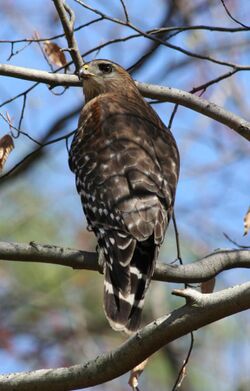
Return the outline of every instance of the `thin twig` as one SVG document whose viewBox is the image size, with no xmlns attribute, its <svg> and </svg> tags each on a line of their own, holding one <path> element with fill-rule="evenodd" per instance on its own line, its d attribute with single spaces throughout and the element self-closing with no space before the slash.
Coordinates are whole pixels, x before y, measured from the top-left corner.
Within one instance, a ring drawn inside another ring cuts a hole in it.
<svg viewBox="0 0 250 391">
<path fill-rule="evenodd" d="M 179 371 L 175 382 L 173 386 L 172 391 L 176 391 L 179 386 L 179 383 L 184 379 L 183 374 L 187 364 L 188 364 L 193 348 L 194 342 L 194 338 L 193 331 L 191 331 L 190 334 L 190 345 L 185 359 Z M 173 216 L 172 216 L 174 227 L 176 243 L 177 253 L 177 258 L 179 261 L 182 266 L 183 264 L 183 259 L 182 261 L 180 242 L 179 238 L 179 234 L 176 220 L 175 216 L 175 212 L 173 210 Z M 184 285 L 186 289 L 189 285 L 185 282 L 186 283 Z"/>
<path fill-rule="evenodd" d="M 178 109 L 178 106 L 180 105 L 176 104 L 175 105 L 169 120 L 168 127 L 170 130 L 172 127 L 173 121 Z"/>
<path fill-rule="evenodd" d="M 18 128 L 13 125 L 9 120 L 9 119 L 5 117 L 1 112 L 0 114 L 1 118 L 8 124 L 11 130 L 13 129 L 16 130 L 17 134 L 18 135 L 14 135 L 12 131 L 11 134 L 13 138 L 18 138 L 21 133 L 23 135 L 36 144 L 40 146 L 42 144 L 39 142 L 31 136 L 26 132 L 22 130 L 18 127 Z"/>
<path fill-rule="evenodd" d="M 155 36 L 140 29 L 136 26 L 129 22 L 129 23 L 121 20 L 117 18 L 114 18 L 104 13 L 99 10 L 92 7 L 81 0 L 73 0 L 77 3 L 96 14 L 103 17 L 105 19 L 114 23 L 129 27 L 130 28 L 138 33 L 142 36 L 149 39 L 159 43 L 162 45 L 172 49 L 188 56 L 199 59 L 208 61 L 219 65 L 226 66 L 230 67 L 234 69 L 236 66 L 236 64 L 229 62 L 221 61 L 210 56 L 205 56 L 197 53 L 191 52 L 191 51 L 165 41 Z"/>
<path fill-rule="evenodd" d="M 11 175 L 13 172 L 27 160 L 42 149 L 47 146 L 61 141 L 66 139 L 70 137 L 74 134 L 76 130 L 74 130 L 62 136 L 47 142 L 47 143 L 42 144 L 36 149 L 30 153 L 28 154 L 22 159 L 6 173 L 4 175 L 0 176 L 0 181 Z M 35 141 L 33 138 L 32 141 Z M 36 143 L 38 143 L 37 140 Z"/>
<path fill-rule="evenodd" d="M 126 22 L 129 23 L 129 17 L 128 13 L 124 0 L 120 0 L 120 1 L 122 5 L 125 16 Z"/>
<path fill-rule="evenodd" d="M 176 244 L 177 254 L 177 258 L 180 262 L 181 265 L 183 265 L 183 263 L 181 255 L 181 251 L 179 238 L 179 234 L 178 230 L 175 216 L 175 212 L 173 211 L 172 217 L 174 228 Z"/>
<path fill-rule="evenodd" d="M 203 92 L 209 87 L 214 84 L 216 84 L 223 80 L 224 80 L 232 76 L 238 72 L 239 72 L 239 69 L 235 68 L 237 69 L 230 70 L 230 71 L 223 74 L 219 76 L 218 77 L 211 80 L 197 87 L 195 87 L 191 90 L 188 92 L 192 93 L 192 94 L 202 90 Z"/>
<path fill-rule="evenodd" d="M 25 94 L 29 94 L 28 93 L 39 85 L 39 82 L 34 83 L 31 87 L 30 87 L 24 91 L 16 95 L 16 96 L 9 99 L 0 104 L 0 108 L 10 103 L 19 98 L 24 96 Z M 1 73 L 1 63 L 0 65 L 0 75 Z M 34 80 L 32 79 L 27 79 L 30 80 Z M 11 73 L 10 76 L 12 76 Z"/>
<path fill-rule="evenodd" d="M 247 29 L 249 29 L 250 27 L 244 24 L 232 16 L 232 15 L 225 4 L 224 0 L 221 0 L 221 2 L 228 16 L 235 22 L 241 26 Z"/>
<path fill-rule="evenodd" d="M 21 48 L 17 50 L 14 53 L 14 46 L 15 42 L 13 42 L 15 41 L 11 42 L 11 52 L 8 58 L 7 57 L 7 61 L 10 61 L 10 59 L 24 50 L 32 43 L 30 42 L 29 42 Z"/>
<path fill-rule="evenodd" d="M 147 33 L 150 34 L 160 34 L 169 32 L 174 31 L 180 33 L 188 31 L 203 30 L 212 32 L 225 33 L 236 33 L 247 32 L 250 28 L 250 27 L 236 27 L 238 28 L 216 26 L 202 25 L 194 25 L 190 26 L 178 26 L 160 27 L 148 30 Z M 48 37 L 36 39 L 32 38 L 25 38 L 12 40 L 6 39 L 0 39 L 0 44 L 15 44 L 28 42 L 32 43 L 36 43 L 37 41 L 42 42 L 49 40 L 50 41 L 60 38 L 64 37 L 65 33 L 60 34 Z M 78 31 L 84 28 L 105 19 L 102 15 L 96 18 L 79 26 L 74 28 L 74 32 Z"/>
<path fill-rule="evenodd" d="M 226 238 L 227 240 L 233 244 L 238 248 L 245 249 L 250 249 L 250 245 L 248 246 L 246 245 L 242 245 L 238 243 L 231 238 L 230 238 L 228 234 L 224 233 L 223 234 Z"/>
<path fill-rule="evenodd" d="M 24 116 L 25 109 L 26 105 L 27 98 L 27 94 L 24 94 L 23 97 L 23 101 L 21 113 L 18 125 L 18 129 L 20 132 L 20 130 Z"/>
<path fill-rule="evenodd" d="M 186 358 L 185 358 L 181 368 L 179 372 L 174 385 L 172 389 L 172 391 L 176 391 L 180 386 L 182 384 L 180 384 L 184 378 L 183 375 L 186 368 L 187 363 L 188 365 L 189 359 L 190 359 L 194 344 L 194 335 L 192 330 L 189 334 L 191 339 L 190 342 L 189 350 L 188 350 Z"/>
</svg>

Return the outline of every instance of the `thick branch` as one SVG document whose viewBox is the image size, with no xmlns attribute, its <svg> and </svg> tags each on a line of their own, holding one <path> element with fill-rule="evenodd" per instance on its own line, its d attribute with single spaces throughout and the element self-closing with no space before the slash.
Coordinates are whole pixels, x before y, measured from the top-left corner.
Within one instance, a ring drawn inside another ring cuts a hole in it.
<svg viewBox="0 0 250 391">
<path fill-rule="evenodd" d="M 7 64 L 0 64 L 0 75 L 8 76 L 24 80 L 35 81 L 47 84 L 51 86 L 81 86 L 82 84 L 79 79 L 76 75 L 70 75 L 55 73 L 50 73 L 45 71 L 28 68 L 15 66 Z"/>
<path fill-rule="evenodd" d="M 225 125 L 234 130 L 243 137 L 250 141 L 250 123 L 247 121 L 229 111 L 228 111 L 216 104 L 182 90 L 143 83 L 139 83 L 139 89 L 143 96 L 163 101 L 166 100 L 166 101 L 176 103 L 196 111 L 213 119 Z"/>
<path fill-rule="evenodd" d="M 153 279 L 160 281 L 184 283 L 196 283 L 208 280 L 214 277 L 223 271 L 235 268 L 250 268 L 250 250 L 220 250 L 208 255 L 201 259 L 191 263 L 183 265 L 160 264 L 158 263 L 154 274 Z"/>
<path fill-rule="evenodd" d="M 206 281 L 224 270 L 240 267 L 246 268 L 250 268 L 250 250 L 221 250 L 209 255 L 204 258 L 193 263 L 183 265 L 157 264 L 153 277 L 153 280 L 182 283 L 190 283 Z M 48 245 L 43 245 L 32 242 L 28 244 L 0 242 L 0 259 L 8 261 L 11 260 L 26 262 L 38 262 L 56 264 L 71 267 L 75 269 L 83 269 L 95 271 L 100 270 L 96 253 L 77 250 Z"/>
<path fill-rule="evenodd" d="M 67 5 L 64 1 L 60 0 L 53 0 L 54 4 L 56 8 L 63 27 L 68 44 L 69 51 L 71 55 L 73 61 L 75 65 L 77 71 L 79 70 L 83 63 L 78 47 L 77 41 L 75 40 L 74 33 L 74 23 L 75 17 L 73 12 L 71 8 L 67 6 Z"/>
<path fill-rule="evenodd" d="M 240 135 L 250 141 L 250 124 L 249 122 L 217 105 L 199 97 L 184 91 L 178 89 L 137 82 L 138 87 L 143 96 L 164 101 L 176 103 L 186 107 L 210 117 L 234 130 Z M 9 76 L 26 80 L 38 81 L 53 86 L 59 85 L 64 86 L 81 86 L 82 84 L 75 75 L 54 74 L 43 71 L 9 65 L 4 64 L 0 64 L 0 75 Z"/>
<path fill-rule="evenodd" d="M 105 354 L 98 356 L 93 360 L 86 363 L 65 368 L 49 369 L 44 369 L 31 372 L 24 372 L 0 376 L 0 387 L 1 391 L 35 391 L 51 390 L 55 391 L 72 390 L 88 387 L 104 383 L 121 375 L 133 368 L 166 344 L 179 338 L 194 330 L 198 329 L 206 325 L 231 315 L 250 308 L 250 282 L 245 284 L 231 288 L 212 294 L 202 294 L 190 289 L 183 291 L 182 295 L 189 299 L 189 304 L 182 307 L 174 311 L 169 315 L 161 317 L 148 325 L 116 349 Z"/>
</svg>

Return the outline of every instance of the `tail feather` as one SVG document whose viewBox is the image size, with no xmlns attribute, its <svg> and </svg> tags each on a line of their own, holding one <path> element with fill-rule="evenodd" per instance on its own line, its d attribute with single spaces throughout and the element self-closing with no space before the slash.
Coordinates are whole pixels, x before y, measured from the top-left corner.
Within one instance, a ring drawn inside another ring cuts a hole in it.
<svg viewBox="0 0 250 391">
<path fill-rule="evenodd" d="M 131 309 L 131 305 L 129 301 L 129 295 L 123 295 L 116 287 L 112 282 L 112 272 L 109 267 L 105 266 L 104 283 L 104 310 L 107 318 L 110 324 L 113 329 L 119 331 L 123 331 L 128 320 Z"/>
<path fill-rule="evenodd" d="M 155 261 L 158 251 L 158 246 L 155 245 L 154 240 L 154 234 L 147 241 L 137 242 L 130 263 L 127 267 L 120 268 L 119 272 L 123 271 L 128 276 L 128 288 L 123 287 L 123 289 L 116 285 L 117 280 L 117 276 L 113 276 L 114 270 L 107 265 L 105 267 L 104 290 L 104 307 L 106 315 L 112 328 L 116 330 L 131 332 L 136 331 L 140 325 L 142 310 L 144 303 L 145 294 L 150 282 L 154 268 Z"/>
</svg>

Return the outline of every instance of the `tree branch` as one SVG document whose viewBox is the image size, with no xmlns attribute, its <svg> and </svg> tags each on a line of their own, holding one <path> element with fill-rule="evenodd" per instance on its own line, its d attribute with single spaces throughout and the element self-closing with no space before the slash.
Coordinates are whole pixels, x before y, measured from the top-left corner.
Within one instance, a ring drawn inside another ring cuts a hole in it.
<svg viewBox="0 0 250 391">
<path fill-rule="evenodd" d="M 122 375 L 133 368 L 166 344 L 183 336 L 192 331 L 223 318 L 250 308 L 250 283 L 246 283 L 211 294 L 202 294 L 191 289 L 184 290 L 181 295 L 188 298 L 188 304 L 176 310 L 171 313 L 156 320 L 139 331 L 119 347 L 114 350 L 96 357 L 95 359 L 83 364 L 75 365 L 67 368 L 47 369 L 43 369 L 30 372 L 23 372 L 0 376 L 0 385 L 1 391 L 41 391 L 50 389 L 54 391 L 72 390 L 89 387 L 103 383 Z"/>
<path fill-rule="evenodd" d="M 250 123 L 238 116 L 211 102 L 182 90 L 150 84 L 135 82 L 143 96 L 164 101 L 176 103 L 191 109 L 209 117 L 227 126 L 235 131 L 240 135 L 250 141 Z M 4 64 L 0 64 L 0 75 L 8 76 L 28 80 L 36 81 L 48 84 L 53 87 L 58 85 L 65 86 L 82 86 L 82 85 L 77 76 L 51 73 L 44 71 L 9 65 Z"/>
<path fill-rule="evenodd" d="M 69 51 L 75 66 L 77 72 L 81 67 L 83 63 L 78 47 L 77 41 L 75 40 L 74 33 L 74 26 L 75 16 L 73 11 L 72 10 L 64 1 L 60 0 L 53 0 L 54 4 L 56 8 L 63 27 L 68 44 Z"/>
<path fill-rule="evenodd" d="M 139 83 L 139 89 L 143 96 L 163 101 L 166 100 L 166 101 L 176 103 L 191 109 L 209 117 L 227 126 L 235 131 L 243 137 L 250 141 L 250 123 L 247 121 L 229 111 L 228 111 L 216 104 L 208 101 L 195 95 L 189 93 L 185 91 L 179 90 L 175 88 L 162 87 L 162 86 L 143 83 Z"/>
<path fill-rule="evenodd" d="M 8 76 L 25 80 L 34 81 L 44 83 L 49 85 L 53 87 L 56 86 L 76 86 L 80 87 L 82 84 L 79 79 L 76 75 L 70 75 L 55 73 L 50 73 L 46 71 L 39 70 L 28 68 L 4 64 L 0 64 L 0 75 Z"/>
<path fill-rule="evenodd" d="M 185 283 L 193 283 L 205 281 L 215 276 L 224 270 L 241 267 L 244 268 L 250 268 L 250 250 L 220 250 L 192 263 L 184 265 L 161 264 L 157 264 L 153 277 L 154 280 L 170 282 Z M 74 269 L 83 269 L 102 272 L 99 266 L 97 253 L 78 250 L 49 245 L 43 245 L 32 242 L 28 244 L 0 242 L 0 259 L 8 261 L 35 262 L 54 264 L 70 267 Z"/>
</svg>

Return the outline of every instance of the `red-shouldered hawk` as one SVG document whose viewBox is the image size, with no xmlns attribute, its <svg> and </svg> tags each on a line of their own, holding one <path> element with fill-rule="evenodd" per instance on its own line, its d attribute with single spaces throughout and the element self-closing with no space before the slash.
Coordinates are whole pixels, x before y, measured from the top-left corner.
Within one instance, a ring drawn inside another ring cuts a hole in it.
<svg viewBox="0 0 250 391">
<path fill-rule="evenodd" d="M 166 229 L 172 213 L 179 170 L 179 155 L 175 140 L 156 113 L 143 98 L 130 75 L 119 65 L 107 60 L 94 60 L 84 65 L 80 71 L 85 97 L 85 103 L 80 116 L 78 128 L 71 146 L 69 161 L 70 167 L 76 176 L 76 184 L 82 203 L 89 227 L 93 230 L 97 238 L 99 251 L 104 261 L 104 309 L 110 324 L 115 330 L 133 331 L 138 330 L 146 291 L 149 285 L 154 269 L 160 246 L 163 242 Z"/>
</svg>

